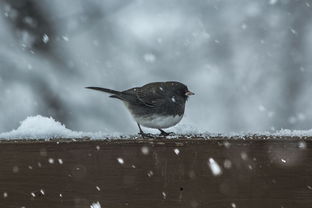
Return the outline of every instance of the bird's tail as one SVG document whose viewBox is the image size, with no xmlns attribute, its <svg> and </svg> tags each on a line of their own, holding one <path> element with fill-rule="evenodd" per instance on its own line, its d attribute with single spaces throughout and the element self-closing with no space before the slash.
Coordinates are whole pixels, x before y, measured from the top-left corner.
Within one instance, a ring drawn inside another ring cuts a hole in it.
<svg viewBox="0 0 312 208">
<path fill-rule="evenodd" d="M 89 89 L 105 92 L 111 94 L 113 94 L 109 97 L 115 98 L 122 99 L 121 94 L 122 96 L 122 93 L 118 91 L 110 89 L 98 87 L 87 87 L 85 88 Z"/>
</svg>

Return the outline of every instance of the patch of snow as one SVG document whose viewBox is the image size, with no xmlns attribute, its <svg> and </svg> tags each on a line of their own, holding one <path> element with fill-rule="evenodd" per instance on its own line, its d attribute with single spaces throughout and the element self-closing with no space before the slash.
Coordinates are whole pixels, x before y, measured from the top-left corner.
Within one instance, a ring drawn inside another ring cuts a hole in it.
<svg viewBox="0 0 312 208">
<path fill-rule="evenodd" d="M 307 136 L 312 136 L 312 129 L 308 130 L 295 130 L 284 129 L 277 131 L 270 134 L 269 132 L 267 135 L 278 136 L 289 136 L 291 137 L 296 136 L 300 137 Z"/>
<path fill-rule="evenodd" d="M 129 138 L 131 136 L 126 136 L 119 133 L 109 133 L 111 134 L 100 132 L 88 132 L 74 131 L 67 129 L 64 125 L 50 117 L 50 118 L 38 115 L 28 117 L 23 121 L 20 122 L 20 126 L 16 129 L 9 132 L 0 133 L 0 139 L 46 139 L 69 138 L 81 139 L 82 138 L 100 139 L 111 138 Z M 276 137 L 305 137 L 312 136 L 312 129 L 308 130 L 292 130 L 284 129 L 277 131 L 258 132 L 248 133 L 249 132 L 234 133 L 236 132 L 223 134 L 217 133 L 212 133 L 198 127 L 192 124 L 179 124 L 172 128 L 173 132 L 175 132 L 178 134 L 172 136 L 168 136 L 167 139 L 174 138 L 178 138 L 179 136 L 194 137 L 200 137 L 208 139 L 216 137 L 227 137 L 232 140 L 233 139 L 251 139 L 255 136 L 264 136 L 264 139 L 269 136 Z M 143 154 L 148 154 L 150 150 L 146 147 L 142 147 L 141 150 Z M 228 149 L 230 147 L 230 143 L 226 141 L 224 144 Z M 46 150 L 40 153 L 42 153 L 42 156 L 46 156 Z M 304 148 L 304 144 L 299 144 L 299 148 Z M 100 146 L 94 147 L 99 151 Z"/>
<path fill-rule="evenodd" d="M 222 174 L 222 171 L 220 167 L 216 161 L 212 158 L 209 158 L 208 163 L 209 166 L 211 170 L 213 175 L 216 176 L 218 176 Z"/>
<path fill-rule="evenodd" d="M 3 139 L 42 139 L 65 138 L 82 138 L 87 137 L 95 139 L 113 137 L 113 136 L 120 137 L 122 134 L 113 134 L 110 136 L 101 132 L 79 132 L 68 129 L 64 125 L 57 121 L 55 121 L 51 116 L 50 118 L 41 116 L 40 114 L 36 116 L 32 116 L 28 117 L 20 123 L 20 126 L 16 129 L 9 132 L 0 133 L 0 138 Z"/>
</svg>

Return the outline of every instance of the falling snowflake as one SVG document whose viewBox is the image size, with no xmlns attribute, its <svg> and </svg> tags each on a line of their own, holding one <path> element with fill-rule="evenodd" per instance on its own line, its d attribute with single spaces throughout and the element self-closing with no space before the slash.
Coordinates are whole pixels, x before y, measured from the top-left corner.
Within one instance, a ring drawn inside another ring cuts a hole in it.
<svg viewBox="0 0 312 208">
<path fill-rule="evenodd" d="M 123 164 L 124 164 L 124 160 L 121 158 L 117 158 L 118 163 Z"/>
<path fill-rule="evenodd" d="M 211 170 L 213 175 L 217 176 L 222 174 L 222 171 L 220 167 L 216 161 L 212 158 L 209 158 L 208 164 Z"/>
<path fill-rule="evenodd" d="M 94 202 L 96 203 L 92 203 L 90 206 L 90 208 L 101 208 L 101 206 L 99 202 Z"/>
<path fill-rule="evenodd" d="M 49 36 L 46 34 L 44 34 L 42 38 L 42 40 L 45 44 L 48 43 L 49 39 Z"/>
<path fill-rule="evenodd" d="M 141 149 L 142 154 L 147 155 L 149 154 L 149 148 L 145 146 L 144 145 Z"/>
<path fill-rule="evenodd" d="M 53 158 L 49 158 L 48 161 L 50 164 L 54 164 L 54 159 Z"/>
</svg>

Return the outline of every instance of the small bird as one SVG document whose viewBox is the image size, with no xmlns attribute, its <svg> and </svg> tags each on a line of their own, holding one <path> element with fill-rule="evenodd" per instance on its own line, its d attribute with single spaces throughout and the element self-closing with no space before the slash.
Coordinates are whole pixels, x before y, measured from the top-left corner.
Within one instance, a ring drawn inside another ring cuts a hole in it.
<svg viewBox="0 0 312 208">
<path fill-rule="evenodd" d="M 159 130 L 161 136 L 167 136 L 171 133 L 166 133 L 163 129 L 171 127 L 180 122 L 184 114 L 185 104 L 189 96 L 195 94 L 188 90 L 187 86 L 179 82 L 173 81 L 169 81 L 167 82 L 155 82 L 149 83 L 141 87 L 136 87 L 123 91 L 118 91 L 110 89 L 98 87 L 85 87 L 88 89 L 97 90 L 111 94 L 111 98 L 116 98 L 122 101 L 128 109 L 135 120 L 139 128 L 139 133 L 144 139 L 144 136 L 150 137 L 150 135 L 144 133 L 141 128 L 141 125 L 145 127 L 157 129 Z"/>
</svg>

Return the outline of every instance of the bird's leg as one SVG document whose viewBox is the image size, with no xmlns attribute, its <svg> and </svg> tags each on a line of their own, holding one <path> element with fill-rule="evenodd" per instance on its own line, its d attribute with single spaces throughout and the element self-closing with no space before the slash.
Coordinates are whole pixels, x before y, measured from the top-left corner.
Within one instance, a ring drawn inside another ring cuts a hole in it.
<svg viewBox="0 0 312 208">
<path fill-rule="evenodd" d="M 161 129 L 157 129 L 161 132 L 160 135 L 160 136 L 164 136 L 164 137 L 174 134 L 173 132 L 165 132 L 165 131 Z"/>
<path fill-rule="evenodd" d="M 143 139 L 145 139 L 145 137 L 150 138 L 154 138 L 151 134 L 147 134 L 143 132 L 141 128 L 139 123 L 137 123 L 138 127 L 139 127 L 139 131 L 141 132 L 137 133 L 142 136 Z"/>
</svg>

